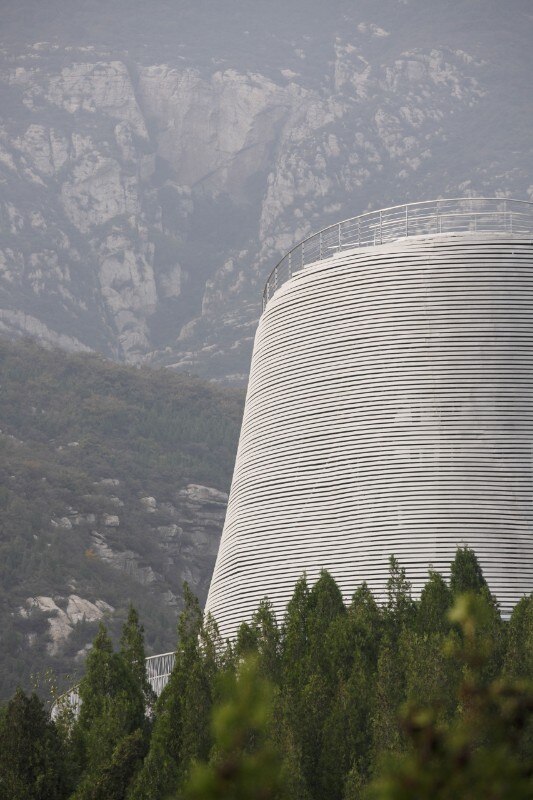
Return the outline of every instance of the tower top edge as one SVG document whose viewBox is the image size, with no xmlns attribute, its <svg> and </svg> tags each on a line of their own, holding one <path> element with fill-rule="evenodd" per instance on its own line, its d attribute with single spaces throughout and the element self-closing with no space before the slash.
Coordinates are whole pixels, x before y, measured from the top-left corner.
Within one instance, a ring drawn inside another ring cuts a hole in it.
<svg viewBox="0 0 533 800">
<path fill-rule="evenodd" d="M 367 212 L 332 224 L 312 234 L 291 248 L 272 270 L 266 282 L 263 293 L 263 310 L 276 291 L 295 274 L 310 264 L 327 259 L 344 250 L 379 246 L 412 237 L 467 233 L 504 233 L 512 235 L 533 236 L 533 202 L 511 198 L 495 197 L 469 197 L 465 198 L 446 198 L 408 203 Z"/>
</svg>

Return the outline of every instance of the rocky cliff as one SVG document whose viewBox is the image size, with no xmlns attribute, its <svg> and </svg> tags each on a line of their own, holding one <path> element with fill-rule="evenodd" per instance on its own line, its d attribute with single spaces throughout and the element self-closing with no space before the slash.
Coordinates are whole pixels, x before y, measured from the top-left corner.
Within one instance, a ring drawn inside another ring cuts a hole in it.
<svg viewBox="0 0 533 800">
<path fill-rule="evenodd" d="M 0 68 L 2 121 L 0 137 L 0 330 L 10 335 L 28 334 L 70 350 L 96 350 L 126 363 L 155 362 L 227 380 L 245 379 L 264 277 L 283 252 L 311 231 L 332 221 L 396 202 L 462 194 L 532 196 L 530 131 L 533 118 L 530 84 L 532 16 L 526 2 L 511 0 L 510 4 L 420 2 L 411 0 L 309 3 L 177 2 L 172 6 L 158 1 L 146 8 L 132 0 L 68 4 L 50 0 L 45 10 L 28 0 L 6 13 Z"/>
</svg>

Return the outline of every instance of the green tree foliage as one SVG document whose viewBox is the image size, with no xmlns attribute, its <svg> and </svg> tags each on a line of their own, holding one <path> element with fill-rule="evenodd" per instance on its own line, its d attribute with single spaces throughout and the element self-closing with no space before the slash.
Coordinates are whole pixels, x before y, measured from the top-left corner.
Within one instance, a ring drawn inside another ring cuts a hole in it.
<svg viewBox="0 0 533 800">
<path fill-rule="evenodd" d="M 373 699 L 376 689 L 376 676 L 381 637 L 383 632 L 383 616 L 367 586 L 363 584 L 356 590 L 346 616 L 340 616 L 332 627 L 334 636 L 330 637 L 332 648 L 332 660 L 336 666 L 333 681 L 338 687 L 325 724 L 321 757 L 322 781 L 325 790 L 332 786 L 339 797 L 341 793 L 341 784 L 346 783 L 348 771 L 353 773 L 351 783 L 356 780 L 353 776 L 357 774 L 357 782 L 362 781 L 362 775 L 367 775 L 370 769 L 370 754 Z"/>
<path fill-rule="evenodd" d="M 513 678 L 527 679 L 533 677 L 533 594 L 521 599 L 513 610 L 507 631 L 507 647 L 505 657 L 504 670 L 506 675 Z"/>
<path fill-rule="evenodd" d="M 338 653 L 337 640 L 341 634 L 346 610 L 340 590 L 334 579 L 326 570 L 322 570 L 319 578 L 311 590 L 309 595 L 310 607 L 308 630 L 309 640 L 309 658 L 313 672 L 319 672 L 327 676 L 336 671 L 337 666 L 331 658 L 332 653 Z"/>
<path fill-rule="evenodd" d="M 142 759 L 146 752 L 146 746 L 141 729 L 137 729 L 132 733 L 121 738 L 113 750 L 110 757 L 105 762 L 97 773 L 91 775 L 89 779 L 84 781 L 74 796 L 75 800 L 79 797 L 85 800 L 124 800 L 129 783 L 133 775 L 141 765 Z"/>
<path fill-rule="evenodd" d="M 235 656 L 244 658 L 253 653 L 257 652 L 258 646 L 258 639 L 257 630 L 250 624 L 246 622 L 242 622 L 238 629 L 235 644 Z"/>
<path fill-rule="evenodd" d="M 151 800 L 157 797 L 165 797 L 172 792 L 186 779 L 194 760 L 207 758 L 211 744 L 209 722 L 213 697 L 213 677 L 217 670 L 219 653 L 215 643 L 211 625 L 206 629 L 198 602 L 185 583 L 184 588 L 184 607 L 178 623 L 178 643 L 174 668 L 169 681 L 156 706 L 156 714 L 148 754 L 129 794 L 130 800 Z"/>
<path fill-rule="evenodd" d="M 484 589 L 488 588 L 480 565 L 474 551 L 465 546 L 457 549 L 455 558 L 451 566 L 450 589 L 454 596 L 467 592 L 479 592 Z"/>
<path fill-rule="evenodd" d="M 305 574 L 297 582 L 292 596 L 288 604 L 284 624 L 284 656 L 283 660 L 284 672 L 284 683 L 288 691 L 298 696 L 308 668 L 307 661 L 309 634 L 309 617 L 311 609 L 311 601 L 309 588 Z"/>
<path fill-rule="evenodd" d="M 459 676 L 456 668 L 445 658 L 444 644 L 452 626 L 447 615 L 453 603 L 452 592 L 440 574 L 430 570 L 429 579 L 422 592 L 417 608 L 415 625 L 401 636 L 401 647 L 405 668 L 405 685 L 406 699 L 422 704 L 431 703 L 439 708 L 442 716 L 447 719 L 455 711 L 455 686 Z"/>
<path fill-rule="evenodd" d="M 186 787 L 185 795 L 188 800 L 280 800 L 284 795 L 282 759 L 274 744 L 271 733 L 274 690 L 271 684 L 262 676 L 257 658 L 250 656 L 239 665 L 236 677 L 231 673 L 227 673 L 222 702 L 214 710 L 212 723 L 214 750 L 210 762 L 197 764 L 194 768 Z"/>
<path fill-rule="evenodd" d="M 298 582 L 293 596 L 288 605 L 285 621 L 285 651 L 283 679 L 282 708 L 293 734 L 303 776 L 308 787 L 321 785 L 320 770 L 323 737 L 335 694 L 335 682 L 331 680 L 331 674 L 336 671 L 332 656 L 340 651 L 337 641 L 343 638 L 341 627 L 336 623 L 347 614 L 339 588 L 329 573 L 323 570 L 316 584 L 310 590 L 304 577 Z"/>
<path fill-rule="evenodd" d="M 379 606 L 365 583 L 359 586 L 347 606 L 332 576 L 323 571 L 314 585 L 299 579 L 281 627 L 267 599 L 240 629 L 235 643 L 222 643 L 214 619 L 204 615 L 188 587 L 184 586 L 184 609 L 179 619 L 175 666 L 166 689 L 153 705 L 141 665 L 144 654 L 142 628 L 136 613 L 130 609 L 117 654 L 105 629 L 100 628 L 87 662 L 87 672 L 80 688 L 83 702 L 77 721 L 60 721 L 50 728 L 63 750 L 63 783 L 74 782 L 70 800 L 185 800 L 217 798 L 275 798 L 279 800 L 422 800 L 464 800 L 523 800 L 531 790 L 533 739 L 533 597 L 524 598 L 516 607 L 509 622 L 503 621 L 473 553 L 462 547 L 455 558 L 450 584 L 432 571 L 418 601 L 412 599 L 406 572 L 396 559 L 391 559 L 387 601 Z M 13 781 L 26 781 L 22 761 L 16 769 L 0 749 L 0 774 L 14 775 Z M 467 593 L 458 593 L 457 586 L 469 586 Z"/>
<path fill-rule="evenodd" d="M 137 686 L 141 688 L 144 698 L 145 706 L 150 707 L 155 703 L 155 696 L 148 679 L 145 666 L 144 627 L 140 624 L 138 613 L 134 607 L 130 604 L 127 620 L 123 628 L 120 643 L 120 654 L 124 663 L 126 664 Z"/>
<path fill-rule="evenodd" d="M 260 604 L 252 619 L 252 629 L 255 635 L 256 647 L 259 658 L 258 664 L 263 676 L 276 684 L 280 683 L 281 661 L 281 635 L 271 603 L 265 598 Z"/>
<path fill-rule="evenodd" d="M 65 759 L 60 738 L 41 701 L 35 694 L 28 696 L 19 688 L 0 716 L 0 800 L 61 800 L 67 796 L 68 787 L 66 778 Z"/>
<path fill-rule="evenodd" d="M 481 596 L 472 592 L 458 596 L 450 618 L 460 626 L 461 638 L 450 642 L 449 653 L 464 665 L 463 677 L 458 687 L 457 704 L 463 711 L 449 725 L 440 721 L 431 707 L 412 706 L 403 715 L 403 728 L 411 743 L 410 750 L 385 768 L 384 774 L 375 780 L 367 796 L 376 800 L 453 800 L 481 800 L 486 797 L 495 800 L 525 800 L 533 796 L 533 776 L 532 751 L 523 747 L 533 716 L 533 683 L 500 680 L 486 684 L 483 667 L 493 643 L 486 633 L 490 625 L 490 608 Z"/>
<path fill-rule="evenodd" d="M 416 607 L 411 598 L 411 585 L 406 576 L 406 572 L 405 568 L 401 566 L 395 556 L 391 556 L 389 562 L 389 576 L 387 584 L 387 590 L 388 600 L 386 608 L 390 634 L 395 639 L 403 627 L 412 623 L 416 611 Z"/>
<path fill-rule="evenodd" d="M 384 753 L 397 752 L 401 749 L 402 745 L 401 733 L 397 724 L 398 709 L 405 699 L 405 676 L 404 655 L 388 635 L 384 639 L 378 658 L 374 700 L 372 706 L 372 739 L 373 757 L 377 762 Z"/>
<path fill-rule="evenodd" d="M 417 610 L 417 630 L 422 634 L 448 633 L 449 628 L 448 613 L 453 601 L 452 592 L 440 574 L 430 570 L 429 579 L 422 591 Z"/>
<path fill-rule="evenodd" d="M 398 752 L 403 744 L 401 734 L 397 724 L 398 709 L 405 699 L 406 687 L 405 654 L 402 642 L 415 625 L 417 608 L 411 597 L 411 586 L 406 577 L 406 571 L 392 555 L 389 561 L 389 576 L 387 584 L 387 603 L 384 610 L 384 618 L 383 633 L 377 660 L 377 670 L 371 716 L 372 722 L 372 760 L 378 762 L 385 753 Z"/>
<path fill-rule="evenodd" d="M 307 783 L 303 773 L 301 751 L 297 744 L 293 732 L 286 723 L 280 731 L 279 726 L 279 698 L 275 697 L 274 710 L 274 723 L 277 734 L 275 741 L 282 756 L 281 779 L 284 794 L 288 800 L 311 800 L 312 796 L 307 787 Z"/>
<path fill-rule="evenodd" d="M 79 687 L 81 710 L 71 732 L 70 747 L 80 771 L 78 786 L 74 796 L 75 800 L 122 800 L 145 749 L 147 681 L 144 667 L 139 671 L 136 658 L 145 651 L 141 631 L 135 611 L 131 610 L 123 630 L 121 652 L 115 653 L 105 626 L 101 625 L 87 659 L 86 673 Z"/>
</svg>

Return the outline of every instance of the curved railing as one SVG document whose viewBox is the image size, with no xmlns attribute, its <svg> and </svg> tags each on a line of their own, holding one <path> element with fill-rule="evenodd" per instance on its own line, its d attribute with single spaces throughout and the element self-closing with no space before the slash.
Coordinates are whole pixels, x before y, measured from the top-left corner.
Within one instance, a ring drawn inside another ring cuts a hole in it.
<svg viewBox="0 0 533 800">
<path fill-rule="evenodd" d="M 533 202 L 502 198 L 475 198 L 443 199 L 411 203 L 373 211 L 335 223 L 313 234 L 290 250 L 273 269 L 266 282 L 263 294 L 263 309 L 278 288 L 307 265 L 327 258 L 344 249 L 375 246 L 413 236 L 458 233 L 463 232 L 505 232 L 513 234 L 533 235 Z"/>
<path fill-rule="evenodd" d="M 175 662 L 175 652 L 170 652 L 162 654 L 155 655 L 146 658 L 145 663 L 147 676 L 152 689 L 158 698 L 167 684 Z M 79 694 L 79 685 L 73 687 L 66 692 L 59 696 L 53 705 L 51 713 L 53 719 L 58 717 L 63 709 L 67 709 L 76 717 L 78 714 L 81 706 L 81 702 Z"/>
</svg>

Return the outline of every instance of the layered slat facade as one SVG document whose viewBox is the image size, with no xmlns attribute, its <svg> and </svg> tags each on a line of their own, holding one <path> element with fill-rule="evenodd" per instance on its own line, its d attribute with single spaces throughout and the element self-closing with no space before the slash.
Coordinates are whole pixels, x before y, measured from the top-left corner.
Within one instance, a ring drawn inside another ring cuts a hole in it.
<svg viewBox="0 0 533 800">
<path fill-rule="evenodd" d="M 466 543 L 475 549 L 491 587 L 506 614 L 523 594 L 533 591 L 533 233 L 471 231 L 409 237 L 370 247 L 346 248 L 310 264 L 280 285 L 268 300 L 257 331 L 240 442 L 224 530 L 206 607 L 214 615 L 224 636 L 233 636 L 240 622 L 249 619 L 263 597 L 268 596 L 281 619 L 295 583 L 305 570 L 312 583 L 324 567 L 336 578 L 347 600 L 364 579 L 379 599 L 385 597 L 389 555 L 399 558 L 418 595 L 432 567 L 446 575 L 457 546 Z"/>
</svg>

